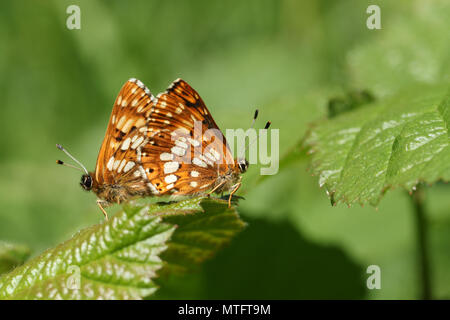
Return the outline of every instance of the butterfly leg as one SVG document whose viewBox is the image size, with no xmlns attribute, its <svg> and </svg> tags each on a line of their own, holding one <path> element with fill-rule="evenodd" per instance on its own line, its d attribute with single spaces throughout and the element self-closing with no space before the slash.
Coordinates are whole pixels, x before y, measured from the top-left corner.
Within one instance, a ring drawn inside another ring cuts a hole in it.
<svg viewBox="0 0 450 320">
<path fill-rule="evenodd" d="M 210 197 L 213 192 L 214 192 L 224 184 L 227 182 L 225 181 L 224 181 L 220 183 L 212 189 L 212 190 L 207 193 L 207 196 Z"/>
<path fill-rule="evenodd" d="M 240 188 L 241 184 L 240 182 L 236 184 L 234 188 L 230 193 L 228 201 L 228 207 L 231 208 L 231 201 L 232 197 L 236 191 Z"/>
<path fill-rule="evenodd" d="M 108 215 L 104 208 L 103 208 L 102 204 L 105 204 L 105 201 L 103 200 L 98 199 L 96 202 L 97 202 L 97 204 L 101 210 L 105 217 L 105 220 L 108 220 Z"/>
</svg>

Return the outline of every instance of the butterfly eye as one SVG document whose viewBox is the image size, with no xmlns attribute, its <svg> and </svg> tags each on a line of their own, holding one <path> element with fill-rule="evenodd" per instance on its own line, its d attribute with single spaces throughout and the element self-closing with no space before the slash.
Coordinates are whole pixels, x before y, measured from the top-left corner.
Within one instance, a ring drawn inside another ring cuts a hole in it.
<svg viewBox="0 0 450 320">
<path fill-rule="evenodd" d="M 245 159 L 241 159 L 240 161 L 239 159 L 238 166 L 241 172 L 242 173 L 246 172 L 248 168 L 249 164 L 247 160 Z"/>
<path fill-rule="evenodd" d="M 92 179 L 90 175 L 85 174 L 85 175 L 82 176 L 80 184 L 83 188 L 83 189 L 88 191 L 92 189 Z"/>
</svg>

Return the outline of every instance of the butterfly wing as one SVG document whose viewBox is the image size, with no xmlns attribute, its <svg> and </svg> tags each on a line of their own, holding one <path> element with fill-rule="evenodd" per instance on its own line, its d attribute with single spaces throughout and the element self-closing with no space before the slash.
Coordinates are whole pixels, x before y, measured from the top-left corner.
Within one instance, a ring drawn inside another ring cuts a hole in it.
<svg viewBox="0 0 450 320">
<path fill-rule="evenodd" d="M 150 143 L 143 148 L 143 154 L 142 163 L 145 168 L 150 168 L 149 180 L 159 194 L 163 194 L 169 192 L 176 195 L 191 194 L 203 192 L 213 185 L 219 174 L 227 171 L 229 166 L 234 164 L 234 160 L 224 137 L 211 115 L 205 104 L 197 92 L 183 80 L 177 78 L 165 92 L 158 95 L 149 123 L 149 131 Z"/>
<path fill-rule="evenodd" d="M 122 88 L 115 102 L 105 137 L 98 157 L 95 175 L 98 184 L 105 184 L 125 186 L 131 194 L 147 195 L 145 194 L 160 195 L 168 193 L 175 194 L 193 194 L 202 192 L 213 185 L 219 174 L 227 171 L 234 161 L 226 141 L 197 92 L 181 79 L 175 80 L 168 89 L 155 98 L 139 80 L 130 79 Z"/>
<path fill-rule="evenodd" d="M 155 98 L 150 91 L 141 81 L 134 79 L 130 79 L 122 87 L 115 101 L 102 145 L 98 156 L 95 173 L 95 178 L 98 184 L 113 184 L 117 183 L 127 163 L 121 161 L 126 160 L 132 161 L 135 155 L 125 152 L 129 149 L 123 150 L 124 145 L 131 143 L 132 135 L 136 133 L 138 128 L 144 126 L 147 122 L 146 118 L 155 102 Z"/>
</svg>

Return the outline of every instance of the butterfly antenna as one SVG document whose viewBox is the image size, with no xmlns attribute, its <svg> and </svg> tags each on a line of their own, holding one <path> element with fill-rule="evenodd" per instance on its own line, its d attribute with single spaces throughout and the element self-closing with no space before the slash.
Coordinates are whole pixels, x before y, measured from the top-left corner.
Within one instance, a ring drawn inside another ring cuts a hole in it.
<svg viewBox="0 0 450 320">
<path fill-rule="evenodd" d="M 245 152 L 252 144 L 256 142 L 258 138 L 255 138 L 253 141 L 249 142 L 248 146 L 244 145 L 241 153 L 242 156 L 240 157 L 243 158 L 245 157 Z M 255 111 L 255 113 L 253 119 L 252 124 L 250 128 L 253 128 L 259 112 L 257 108 Z M 264 129 L 266 130 L 270 127 L 271 123 L 272 122 L 268 121 L 265 126 Z"/>
<path fill-rule="evenodd" d="M 249 143 L 246 149 L 245 148 L 244 151 L 245 153 L 245 150 L 249 148 L 250 148 L 251 145 L 257 141 L 257 138 L 254 139 L 254 140 Z M 265 126 L 264 129 L 265 130 L 266 130 L 270 127 L 271 123 L 272 122 L 268 121 Z"/>
<path fill-rule="evenodd" d="M 63 147 L 59 144 L 56 144 L 56 147 L 62 151 L 79 165 L 82 169 L 82 170 L 79 168 L 75 166 L 68 164 L 67 164 L 60 160 L 57 160 L 57 164 L 63 165 L 83 171 L 87 174 L 89 174 L 87 169 L 83 166 L 83 164 L 74 157 Z"/>
<path fill-rule="evenodd" d="M 253 128 L 256 120 L 258 116 L 259 111 L 260 110 L 256 109 L 254 115 L 250 129 L 251 128 Z"/>
<path fill-rule="evenodd" d="M 249 127 L 252 129 L 258 116 L 259 111 L 260 110 L 256 109 L 254 115 L 251 126 Z M 245 152 L 247 149 L 247 147 L 244 142 L 244 145 L 241 150 L 239 159 L 243 158 L 245 156 Z"/>
<path fill-rule="evenodd" d="M 80 168 L 76 166 L 66 163 L 61 160 L 57 160 L 56 162 L 57 164 L 72 168 L 78 170 L 82 172 L 83 172 L 85 171 Z"/>
</svg>

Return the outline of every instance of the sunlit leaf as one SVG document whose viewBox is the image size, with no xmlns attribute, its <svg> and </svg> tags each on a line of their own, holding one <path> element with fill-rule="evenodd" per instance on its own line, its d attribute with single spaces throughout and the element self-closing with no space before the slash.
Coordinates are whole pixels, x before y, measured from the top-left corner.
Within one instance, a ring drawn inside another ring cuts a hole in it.
<svg viewBox="0 0 450 320">
<path fill-rule="evenodd" d="M 151 295 L 158 287 L 154 281 L 158 271 L 164 264 L 160 254 L 169 248 L 166 255 L 170 272 L 175 265 L 179 268 L 188 268 L 193 264 L 199 263 L 209 257 L 232 237 L 244 225 L 234 209 L 229 209 L 224 201 L 197 198 L 170 204 L 139 205 L 133 204 L 124 206 L 124 210 L 106 222 L 80 231 L 71 239 L 47 251 L 0 278 L 0 299 L 139 299 Z"/>
<path fill-rule="evenodd" d="M 387 189 L 400 186 L 412 191 L 417 183 L 424 182 L 431 184 L 439 180 L 449 181 L 450 177 L 450 140 L 449 136 L 450 116 L 450 95 L 447 87 L 437 87 L 419 86 L 404 91 L 393 97 L 382 100 L 359 110 L 343 114 L 335 118 L 317 123 L 310 132 L 305 143 L 312 155 L 312 168 L 314 173 L 319 175 L 319 184 L 325 187 L 334 202 L 342 201 L 349 204 L 356 203 L 366 203 L 377 204 L 383 194 Z"/>
</svg>

